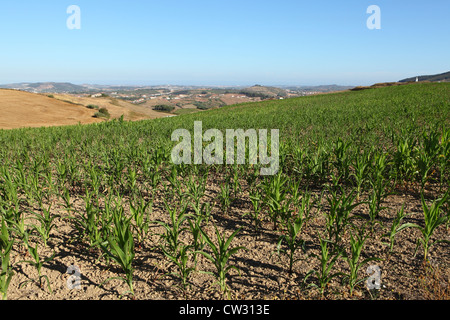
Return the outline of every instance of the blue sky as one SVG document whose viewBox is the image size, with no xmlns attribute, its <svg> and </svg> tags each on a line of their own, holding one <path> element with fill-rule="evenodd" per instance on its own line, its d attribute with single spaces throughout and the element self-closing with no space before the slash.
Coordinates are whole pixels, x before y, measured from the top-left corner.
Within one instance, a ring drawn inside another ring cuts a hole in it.
<svg viewBox="0 0 450 320">
<path fill-rule="evenodd" d="M 450 71 L 450 0 L 419 1 L 415 0 L 350 0 L 346 1 L 316 0 L 312 1 L 292 0 L 231 0 L 225 1 L 205 0 L 129 0 L 125 1 L 103 0 L 2 0 L 0 4 L 0 83 L 50 81 L 66 81 L 74 83 L 133 84 L 252 85 L 256 83 L 264 85 L 315 85 L 324 84 L 365 85 L 383 81 L 394 81 L 411 76 Z M 78 5 L 81 10 L 81 30 L 69 30 L 66 25 L 67 9 L 71 5 Z M 381 30 L 370 30 L 365 26 L 370 14 L 365 13 L 369 5 L 378 5 L 381 10 Z"/>
</svg>

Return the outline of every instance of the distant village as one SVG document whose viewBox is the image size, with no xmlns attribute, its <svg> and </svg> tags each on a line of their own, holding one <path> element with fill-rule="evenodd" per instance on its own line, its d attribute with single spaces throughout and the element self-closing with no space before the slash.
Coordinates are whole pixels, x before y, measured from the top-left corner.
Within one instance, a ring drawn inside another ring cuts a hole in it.
<svg viewBox="0 0 450 320">
<path fill-rule="evenodd" d="M 216 102 L 220 105 L 228 105 L 246 102 L 252 102 L 270 99 L 283 99 L 302 96 L 313 95 L 321 92 L 315 91 L 306 91 L 302 92 L 290 90 L 286 90 L 283 96 L 261 97 L 257 96 L 251 96 L 238 92 L 229 92 L 222 90 L 224 92 L 217 92 L 217 90 L 206 88 L 205 89 L 187 90 L 164 89 L 156 90 L 151 90 L 156 92 L 142 93 L 143 90 L 139 89 L 121 92 L 117 91 L 107 92 L 102 92 L 91 94 L 80 94 L 77 96 L 89 96 L 92 98 L 98 98 L 108 96 L 112 98 L 125 100 L 133 104 L 146 105 L 150 106 L 154 105 L 163 104 L 175 105 L 181 107 L 194 104 L 195 102 L 208 103 Z"/>
</svg>

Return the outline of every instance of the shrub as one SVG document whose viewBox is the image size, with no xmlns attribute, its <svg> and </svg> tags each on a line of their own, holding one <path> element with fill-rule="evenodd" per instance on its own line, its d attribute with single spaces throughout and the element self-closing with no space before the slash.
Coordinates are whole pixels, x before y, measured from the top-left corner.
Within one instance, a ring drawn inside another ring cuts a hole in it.
<svg viewBox="0 0 450 320">
<path fill-rule="evenodd" d="M 98 112 L 96 113 L 95 113 L 94 117 L 99 118 L 110 118 L 110 114 L 108 110 L 105 108 L 100 108 Z"/>
<path fill-rule="evenodd" d="M 153 110 L 158 111 L 166 112 L 170 112 L 174 110 L 175 108 L 174 106 L 166 105 L 157 105 L 153 107 Z"/>
<path fill-rule="evenodd" d="M 89 109 L 97 109 L 98 111 L 99 107 L 96 105 L 91 104 L 86 107 Z"/>
</svg>

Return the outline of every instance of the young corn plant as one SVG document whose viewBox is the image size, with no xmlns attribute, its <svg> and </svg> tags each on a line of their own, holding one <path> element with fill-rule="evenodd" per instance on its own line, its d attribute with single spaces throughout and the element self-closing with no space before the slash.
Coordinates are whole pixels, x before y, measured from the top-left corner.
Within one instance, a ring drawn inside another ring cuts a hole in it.
<svg viewBox="0 0 450 320">
<path fill-rule="evenodd" d="M 173 262 L 176 266 L 178 268 L 178 272 L 170 273 L 177 277 L 181 280 L 182 289 L 185 293 L 189 285 L 189 280 L 191 273 L 195 271 L 195 267 L 189 266 L 190 258 L 193 253 L 192 251 L 193 247 L 192 245 L 186 245 L 181 242 L 178 246 L 178 251 L 174 253 L 171 253 L 165 250 L 164 253 L 169 260 Z"/>
<path fill-rule="evenodd" d="M 229 183 L 225 181 L 220 187 L 220 191 L 218 195 L 218 197 L 222 212 L 226 215 L 228 214 L 229 209 L 231 205 L 231 189 Z"/>
<path fill-rule="evenodd" d="M 442 133 L 439 153 L 438 157 L 440 176 L 440 189 L 440 193 L 443 187 L 449 188 L 448 187 L 448 175 L 445 174 L 445 172 L 448 172 L 449 161 L 448 160 L 450 157 L 450 127 L 449 129 L 443 128 L 443 132 Z"/>
<path fill-rule="evenodd" d="M 188 219 L 188 221 L 190 232 L 192 237 L 192 241 L 190 247 L 192 248 L 192 252 L 194 265 L 194 269 L 198 268 L 197 267 L 197 260 L 198 252 L 202 251 L 204 248 L 206 244 L 204 240 L 203 236 L 201 232 L 201 226 L 204 221 L 204 219 L 200 216 L 196 216 L 195 219 Z"/>
<path fill-rule="evenodd" d="M 178 198 L 178 202 L 183 202 L 186 194 L 183 189 L 180 181 L 178 178 L 178 174 L 179 174 L 178 170 L 176 166 L 172 166 L 171 169 L 170 173 L 167 177 L 167 180 L 169 183 L 168 187 L 167 185 L 168 190 L 166 191 L 170 191 L 173 198 L 176 199 Z"/>
<path fill-rule="evenodd" d="M 4 219 L 2 219 L 1 231 L 0 238 L 0 267 L 1 265 L 0 274 L 0 293 L 2 300 L 7 300 L 7 295 L 8 289 L 12 278 L 14 274 L 11 267 L 10 262 L 10 254 L 14 243 L 14 239 L 11 236 L 6 223 Z"/>
<path fill-rule="evenodd" d="M 277 230 L 278 226 L 278 221 L 284 210 L 286 206 L 287 193 L 285 189 L 288 179 L 285 177 L 283 177 L 280 171 L 276 176 L 266 180 L 264 185 L 265 191 L 265 201 L 269 209 L 269 216 L 273 223 L 273 230 Z"/>
<path fill-rule="evenodd" d="M 202 229 L 201 231 L 206 243 L 209 247 L 211 251 L 211 254 L 204 251 L 199 251 L 199 253 L 203 255 L 212 262 L 216 269 L 216 273 L 215 275 L 217 282 L 224 297 L 225 297 L 226 293 L 229 293 L 229 288 L 226 281 L 226 277 L 230 270 L 233 269 L 237 270 L 239 274 L 240 273 L 238 268 L 233 265 L 229 265 L 229 261 L 232 255 L 236 254 L 240 250 L 246 250 L 246 248 L 242 246 L 230 248 L 231 243 L 235 236 L 240 232 L 241 228 L 238 229 L 231 234 L 228 239 L 221 235 L 218 230 L 216 225 L 214 224 L 215 231 L 217 240 L 217 246 L 214 243 Z M 212 273 L 206 272 L 210 274 Z"/>
<path fill-rule="evenodd" d="M 418 141 L 407 136 L 402 136 L 404 137 L 400 137 L 397 143 L 397 149 L 394 155 L 394 168 L 396 169 L 398 177 L 402 179 L 406 183 L 410 181 L 416 170 L 415 157 L 415 146 Z"/>
<path fill-rule="evenodd" d="M 85 202 L 85 206 L 86 214 L 79 214 L 75 216 L 70 216 L 69 219 L 73 220 L 75 228 L 79 231 L 80 237 L 88 239 L 88 244 L 92 247 L 99 245 L 103 241 L 101 229 L 99 227 L 100 216 L 98 208 L 92 203 L 92 198 L 90 192 L 86 190 Z"/>
<path fill-rule="evenodd" d="M 387 209 L 387 207 L 381 207 L 380 199 L 379 195 L 376 190 L 373 190 L 371 194 L 369 196 L 368 203 L 369 209 L 368 213 L 371 230 L 372 234 L 374 233 L 374 229 L 376 224 L 381 222 L 377 220 L 381 211 L 385 209 Z"/>
<path fill-rule="evenodd" d="M 322 297 L 324 296 L 326 289 L 331 280 L 343 274 L 339 272 L 332 273 L 335 264 L 342 255 L 342 249 L 333 245 L 331 251 L 329 245 L 333 243 L 326 239 L 319 237 L 321 250 L 320 255 L 311 254 L 312 256 L 317 258 L 320 262 L 319 266 L 319 270 L 312 270 L 308 272 L 305 278 L 307 279 L 310 275 L 314 274 L 317 279 L 317 283 L 310 284 L 310 286 L 318 288 Z"/>
<path fill-rule="evenodd" d="M 176 207 L 172 209 L 166 202 L 166 210 L 168 211 L 170 219 L 170 223 L 166 223 L 161 221 L 156 222 L 163 227 L 165 231 L 160 237 L 164 240 L 164 244 L 162 246 L 162 250 L 175 257 L 179 251 L 182 244 L 180 238 L 181 234 L 188 228 L 184 224 L 188 219 L 191 215 L 186 214 L 186 207 L 185 203 L 181 208 Z"/>
<path fill-rule="evenodd" d="M 419 230 L 422 236 L 422 238 L 417 239 L 416 253 L 420 244 L 424 251 L 424 261 L 428 261 L 428 254 L 430 249 L 434 244 L 442 242 L 449 243 L 449 241 L 443 240 L 438 240 L 432 241 L 432 237 L 436 229 L 437 228 L 442 225 L 445 225 L 449 218 L 449 214 L 442 214 L 441 209 L 447 200 L 449 195 L 448 191 L 443 197 L 434 201 L 429 208 L 426 203 L 422 192 L 421 196 L 423 212 L 424 216 L 424 227 L 413 223 L 413 227 Z"/>
<path fill-rule="evenodd" d="M 21 261 L 18 263 L 24 262 L 29 264 L 35 267 L 38 274 L 37 280 L 33 279 L 28 280 L 21 284 L 21 286 L 29 282 L 34 282 L 38 283 L 40 288 L 43 288 L 43 284 L 42 279 L 46 279 L 48 289 L 51 294 L 53 289 L 51 289 L 50 282 L 48 276 L 42 274 L 42 266 L 55 258 L 56 253 L 53 253 L 52 256 L 42 259 L 38 251 L 38 243 L 36 243 L 34 247 L 30 244 L 28 235 L 26 235 L 24 240 L 27 247 L 29 253 L 33 260 L 29 260 Z"/>
<path fill-rule="evenodd" d="M 35 219 L 40 222 L 39 223 L 38 225 L 34 224 L 31 225 L 32 229 L 33 229 L 39 234 L 42 241 L 43 241 L 44 247 L 47 247 L 48 240 L 49 240 L 52 229 L 56 227 L 56 225 L 54 221 L 59 217 L 59 215 L 53 214 L 51 212 L 51 205 L 47 208 L 42 207 L 42 214 L 34 213 Z"/>
<path fill-rule="evenodd" d="M 394 249 L 395 243 L 395 236 L 403 230 L 414 226 L 414 224 L 410 223 L 406 223 L 402 224 L 403 219 L 407 216 L 404 211 L 404 204 L 401 209 L 401 210 L 397 211 L 396 217 L 394 219 L 391 225 L 391 227 L 388 233 L 384 234 L 383 237 L 387 237 L 389 240 L 388 244 L 389 246 L 389 252 L 392 253 Z"/>
<path fill-rule="evenodd" d="M 433 174 L 432 170 L 437 160 L 441 148 L 440 143 L 440 135 L 438 130 L 432 130 L 428 135 L 425 131 L 422 136 L 423 138 L 423 142 L 420 149 L 418 150 L 417 161 L 417 165 L 419 182 L 421 187 L 422 193 L 426 184 L 432 175 Z"/>
<path fill-rule="evenodd" d="M 334 164 L 339 173 L 339 177 L 343 180 L 345 181 L 348 179 L 350 172 L 349 170 L 350 166 L 349 151 L 348 151 L 351 146 L 352 142 L 351 141 L 347 142 L 344 142 L 341 138 L 338 138 L 338 140 L 335 145 L 334 148 L 333 152 L 335 156 L 335 160 L 336 159 Z"/>
<path fill-rule="evenodd" d="M 134 200 L 134 201 L 130 199 L 130 209 L 134 222 L 134 228 L 136 232 L 137 236 L 137 244 L 141 244 L 149 231 L 150 226 L 150 222 L 149 215 L 151 213 L 153 206 L 153 200 L 146 201 L 142 198 L 138 198 Z M 150 209 L 150 213 L 146 212 Z"/>
<path fill-rule="evenodd" d="M 200 177 L 194 181 L 194 179 L 191 175 L 187 181 L 186 180 L 187 190 L 187 194 L 195 204 L 195 207 L 198 207 L 201 201 L 201 199 L 204 195 L 206 187 L 206 176 L 204 177 Z"/>
<path fill-rule="evenodd" d="M 301 238 L 301 232 L 306 220 L 304 216 L 304 212 L 300 209 L 298 212 L 296 217 L 287 219 L 283 224 L 284 233 L 280 236 L 277 245 L 277 252 L 287 254 L 289 261 L 289 273 L 291 274 L 293 270 L 293 266 L 295 262 L 296 262 L 302 259 L 294 257 L 299 248 L 305 249 L 304 246 L 305 242 Z M 283 242 L 288 247 L 285 249 L 281 248 Z"/>
<path fill-rule="evenodd" d="M 65 209 L 69 215 L 73 211 L 73 207 L 69 190 L 64 186 L 61 195 L 61 199 L 62 199 L 64 203 L 63 204 Z"/>
<path fill-rule="evenodd" d="M 350 212 L 360 203 L 354 203 L 356 196 L 354 190 L 347 195 L 342 187 L 341 189 L 341 194 L 342 195 L 338 196 L 337 192 L 330 190 L 331 196 L 327 196 L 327 200 L 330 206 L 330 211 L 326 215 L 326 230 L 327 230 L 329 239 L 334 238 L 335 245 L 339 245 L 348 225 L 350 224 Z"/>
<path fill-rule="evenodd" d="M 360 230 L 356 236 L 353 235 L 353 232 L 350 236 L 350 251 L 348 255 L 344 250 L 343 253 L 343 258 L 348 264 L 349 269 L 349 273 L 344 275 L 344 280 L 348 283 L 350 290 L 350 294 L 352 297 L 355 287 L 367 278 L 360 278 L 358 274 L 363 266 L 364 266 L 371 261 L 381 260 L 375 257 L 365 259 L 361 262 L 361 254 L 364 247 L 365 242 L 369 236 L 364 234 L 365 233 L 364 228 Z"/>
<path fill-rule="evenodd" d="M 18 203 L 17 206 L 14 206 L 7 209 L 0 205 L 0 215 L 6 220 L 7 224 L 16 235 L 18 238 L 23 240 L 25 238 L 25 234 L 29 234 L 29 225 L 25 222 L 33 217 L 24 217 L 24 211 L 19 208 Z"/>
<path fill-rule="evenodd" d="M 106 254 L 121 267 L 126 277 L 111 277 L 104 281 L 101 285 L 111 280 L 115 279 L 123 281 L 128 285 L 129 290 L 121 294 L 121 296 L 129 293 L 134 299 L 133 278 L 134 269 L 133 264 L 135 253 L 135 245 L 131 224 L 131 218 L 126 218 L 123 213 L 123 209 L 114 211 L 114 228 L 112 234 L 108 236 L 107 243 L 100 244 L 101 247 Z"/>
<path fill-rule="evenodd" d="M 132 167 L 133 168 L 129 168 L 127 172 L 127 178 L 126 189 L 131 196 L 132 197 L 134 197 L 139 191 L 137 187 L 137 174 L 136 169 Z"/>
<path fill-rule="evenodd" d="M 362 189 L 363 186 L 366 181 L 368 167 L 369 165 L 368 158 L 363 155 L 361 156 L 356 156 L 353 164 L 354 168 L 354 172 L 350 175 L 354 177 L 356 185 L 356 200 L 359 201 Z"/>
<path fill-rule="evenodd" d="M 253 224 L 255 233 L 258 233 L 260 226 L 261 221 L 260 220 L 260 215 L 262 208 L 262 195 L 258 189 L 259 188 L 254 188 L 254 189 L 250 191 L 249 197 L 252 204 L 252 206 L 253 210 L 249 211 L 250 212 L 244 214 L 244 216 L 249 215 L 250 215 L 253 221 Z"/>
<path fill-rule="evenodd" d="M 294 206 L 299 206 L 301 201 L 302 196 L 301 189 L 301 180 L 291 180 L 293 181 L 289 182 L 288 192 L 289 192 L 291 197 L 291 201 Z"/>
<path fill-rule="evenodd" d="M 233 167 L 233 177 L 232 181 L 233 193 L 233 198 L 236 199 L 237 199 L 239 192 L 243 191 L 242 190 L 240 181 L 239 177 L 240 178 L 239 166 L 235 165 Z"/>
</svg>

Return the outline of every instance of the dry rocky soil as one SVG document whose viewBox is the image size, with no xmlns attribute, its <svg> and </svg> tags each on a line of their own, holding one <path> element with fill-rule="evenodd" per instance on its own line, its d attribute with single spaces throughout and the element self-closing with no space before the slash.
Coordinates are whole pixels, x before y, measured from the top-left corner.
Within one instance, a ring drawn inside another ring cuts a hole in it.
<svg viewBox="0 0 450 320">
<path fill-rule="evenodd" d="M 228 237 L 236 228 L 243 227 L 232 243 L 232 247 L 245 246 L 246 250 L 238 251 L 230 260 L 240 271 L 231 270 L 228 279 L 230 294 L 226 299 L 267 300 L 324 299 L 334 300 L 347 299 L 379 299 L 384 300 L 449 299 L 450 259 L 449 244 L 437 243 L 431 249 L 429 267 L 424 267 L 423 252 L 420 246 L 415 256 L 416 243 L 421 233 L 416 229 L 405 229 L 397 235 L 394 251 L 390 254 L 382 234 L 389 229 L 397 211 L 405 204 L 405 211 L 408 215 L 404 222 L 423 223 L 423 213 L 420 198 L 414 193 L 407 192 L 389 196 L 385 202 L 389 208 L 382 211 L 379 219 L 383 226 L 376 225 L 374 234 L 369 237 L 363 250 L 363 258 L 376 257 L 382 259 L 365 265 L 360 271 L 360 277 L 365 278 L 368 265 L 378 265 L 381 270 L 381 290 L 368 290 L 363 280 L 351 297 L 347 285 L 338 277 L 332 280 L 323 297 L 312 284 L 318 282 L 314 275 L 306 278 L 308 271 L 319 268 L 319 259 L 313 256 L 320 254 L 318 235 L 324 231 L 324 213 L 327 209 L 326 201 L 322 199 L 324 206 L 321 211 L 315 210 L 312 219 L 303 231 L 302 238 L 305 242 L 305 251 L 299 250 L 295 257 L 301 259 L 294 264 L 293 272 L 289 274 L 287 257 L 277 253 L 277 243 L 280 233 L 274 230 L 270 221 L 264 220 L 260 232 L 255 234 L 250 217 L 243 214 L 251 210 L 251 203 L 243 198 L 233 202 L 230 212 L 225 216 L 220 212 L 218 204 L 214 205 L 209 223 L 204 229 L 215 240 L 212 222 L 216 223 L 220 231 Z M 23 261 L 31 259 L 26 249 L 16 242 L 11 261 L 14 265 L 14 275 L 8 294 L 8 300 L 106 300 L 131 299 L 127 294 L 120 296 L 128 290 L 126 284 L 118 280 L 112 280 L 101 285 L 106 279 L 123 275 L 119 267 L 113 264 L 108 265 L 100 255 L 99 249 L 91 249 L 82 241 L 77 239 L 77 233 L 72 224 L 67 218 L 67 213 L 58 200 L 53 201 L 53 212 L 62 215 L 58 219 L 47 248 L 40 247 L 41 256 L 45 258 L 55 254 L 54 258 L 43 265 L 42 274 L 48 277 L 52 290 L 51 294 L 44 280 L 41 286 L 35 281 L 38 277 L 34 267 Z M 186 292 L 180 289 L 180 280 L 169 273 L 177 271 L 162 252 L 159 245 L 162 228 L 154 223 L 144 242 L 136 247 L 134 282 L 136 300 L 173 300 L 178 299 L 201 300 L 223 299 L 213 276 L 202 271 L 215 271 L 209 260 L 199 255 L 197 269 L 190 278 L 191 286 Z M 168 222 L 168 215 L 162 202 L 156 197 L 150 219 Z M 73 265 L 79 268 L 81 276 L 81 284 L 78 289 L 71 289 L 68 268 Z M 203 200 L 214 203 L 219 189 L 211 182 Z M 450 240 L 448 227 L 442 226 L 436 230 L 432 240 L 440 239 Z M 335 266 L 335 272 L 348 273 L 348 264 L 340 258 Z M 354 216 L 366 217 L 367 206 L 363 204 L 352 211 Z M 80 198 L 73 198 L 74 210 L 82 210 L 85 202 Z M 349 237 L 347 233 L 344 237 L 348 249 Z"/>
</svg>

